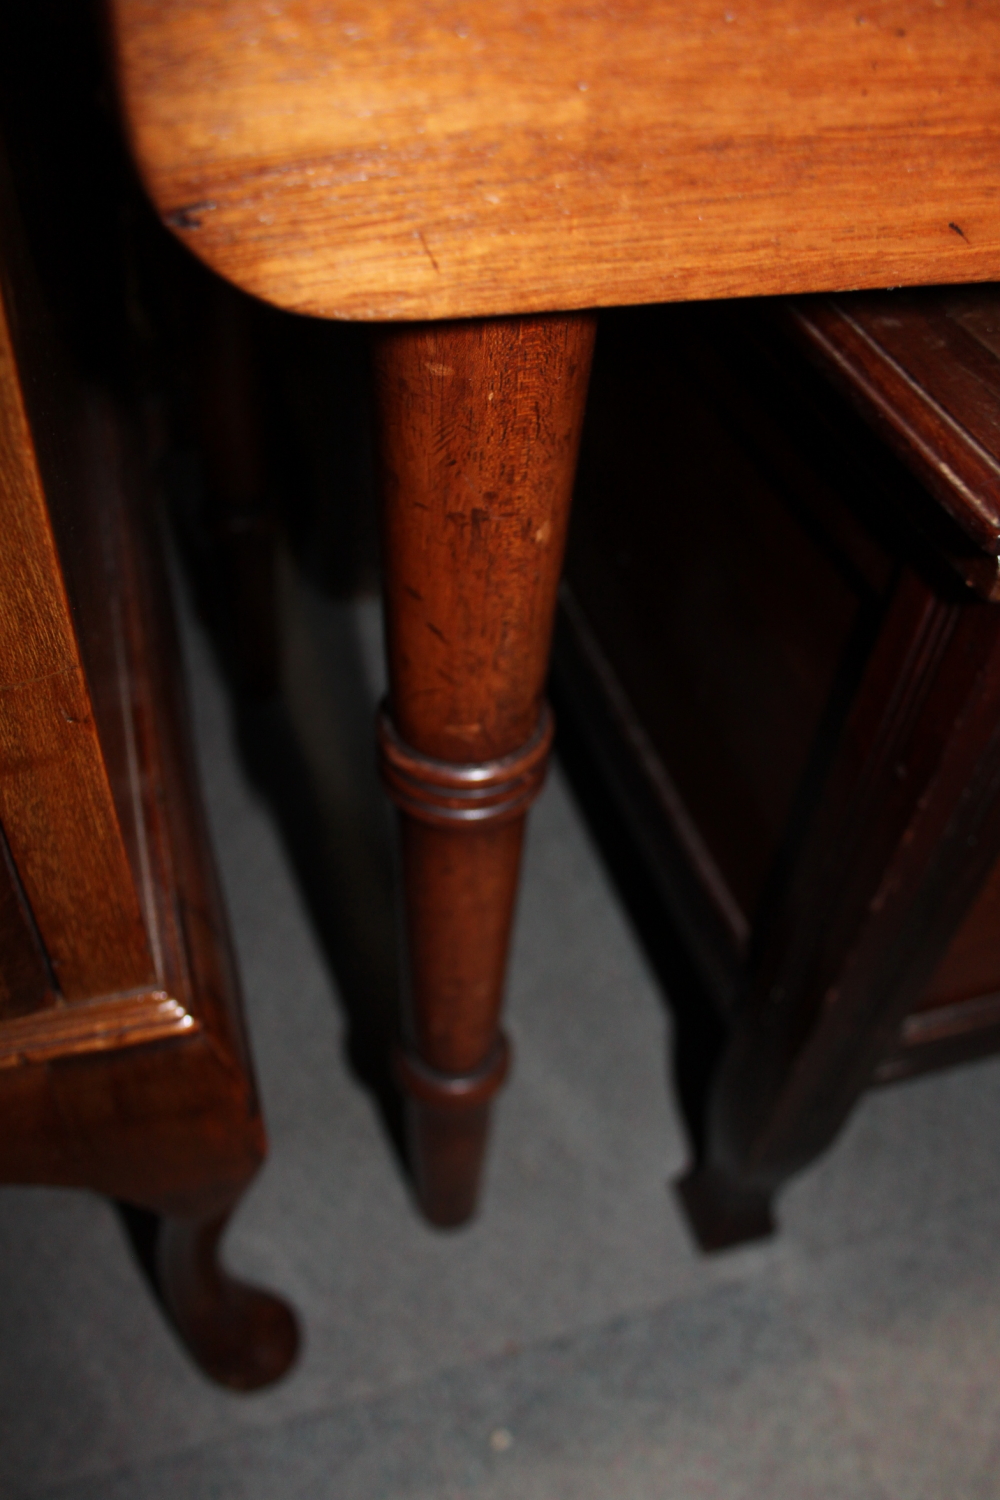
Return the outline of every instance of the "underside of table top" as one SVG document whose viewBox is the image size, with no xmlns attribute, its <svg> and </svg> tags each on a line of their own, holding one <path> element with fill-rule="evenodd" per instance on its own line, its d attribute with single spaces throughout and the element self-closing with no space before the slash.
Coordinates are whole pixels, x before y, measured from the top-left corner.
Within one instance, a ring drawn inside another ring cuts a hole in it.
<svg viewBox="0 0 1000 1500">
<path fill-rule="evenodd" d="M 277 305 L 320 316 L 367 320 L 454 318 L 658 301 L 1000 278 L 1000 6 L 987 0 L 614 0 L 109 0 L 124 115 L 140 170 L 160 214 L 191 249 L 234 283 Z"/>
</svg>

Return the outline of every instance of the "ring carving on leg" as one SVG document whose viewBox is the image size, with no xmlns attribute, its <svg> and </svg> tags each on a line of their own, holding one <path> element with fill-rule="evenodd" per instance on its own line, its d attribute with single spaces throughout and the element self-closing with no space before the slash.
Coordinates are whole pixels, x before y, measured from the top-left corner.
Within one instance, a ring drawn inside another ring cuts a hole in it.
<svg viewBox="0 0 1000 1500">
<path fill-rule="evenodd" d="M 471 1109 L 488 1102 L 504 1083 L 510 1067 L 510 1047 L 505 1034 L 499 1033 L 493 1047 L 483 1064 L 472 1072 L 458 1075 L 440 1072 L 432 1068 L 411 1051 L 403 1047 L 397 1047 L 394 1058 L 394 1066 L 398 1082 L 407 1096 L 418 1103 L 437 1109 Z"/>
<path fill-rule="evenodd" d="M 388 795 L 402 812 L 421 821 L 445 828 L 477 827 L 504 822 L 523 815 L 541 790 L 554 731 L 553 715 L 547 704 L 543 704 L 536 730 L 526 743 L 510 754 L 486 762 L 450 763 L 420 754 L 402 741 L 384 704 L 378 716 L 378 742 L 381 775 Z"/>
</svg>

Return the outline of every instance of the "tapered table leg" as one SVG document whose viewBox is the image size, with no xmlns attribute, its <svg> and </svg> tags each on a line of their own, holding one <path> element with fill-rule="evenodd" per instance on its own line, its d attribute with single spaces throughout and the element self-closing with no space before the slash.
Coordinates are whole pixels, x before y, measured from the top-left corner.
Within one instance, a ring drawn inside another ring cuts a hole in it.
<svg viewBox="0 0 1000 1500">
<path fill-rule="evenodd" d="M 506 956 L 516 893 L 525 814 L 541 786 L 553 727 L 542 697 L 593 343 L 595 317 L 576 314 L 391 327 L 374 337 L 381 470 L 389 700 L 380 722 L 381 761 L 386 787 L 399 808 L 408 952 L 409 1000 L 397 1072 L 408 1101 L 412 1156 L 422 1208 L 436 1225 L 458 1225 L 474 1212 L 491 1100 L 506 1074 L 508 1053 L 499 1025 Z"/>
</svg>

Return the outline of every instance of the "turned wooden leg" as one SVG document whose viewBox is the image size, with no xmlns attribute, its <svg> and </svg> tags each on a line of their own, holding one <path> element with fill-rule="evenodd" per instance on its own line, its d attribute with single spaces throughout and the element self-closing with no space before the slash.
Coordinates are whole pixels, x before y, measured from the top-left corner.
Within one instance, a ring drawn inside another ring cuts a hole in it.
<svg viewBox="0 0 1000 1500">
<path fill-rule="evenodd" d="M 387 789 L 399 809 L 410 995 L 397 1071 L 408 1104 L 411 1151 L 420 1203 L 433 1224 L 457 1225 L 473 1214 L 487 1133 L 489 1101 L 504 1080 L 509 1054 L 499 1024 L 507 949 L 516 895 L 525 813 L 542 785 L 553 727 L 542 697 L 594 336 L 594 315 L 576 314 L 386 328 L 374 338 L 380 452 L 389 699 L 380 723 L 381 764 Z"/>
<path fill-rule="evenodd" d="M 221 1211 L 217 1209 L 200 1217 L 167 1217 L 162 1221 L 157 1248 L 157 1277 L 164 1304 L 180 1336 L 197 1363 L 209 1377 L 232 1389 L 250 1391 L 272 1383 L 288 1371 L 297 1354 L 299 1338 L 295 1317 L 288 1306 L 275 1296 L 227 1275 L 219 1260 L 219 1244 L 233 1207 Z"/>
</svg>

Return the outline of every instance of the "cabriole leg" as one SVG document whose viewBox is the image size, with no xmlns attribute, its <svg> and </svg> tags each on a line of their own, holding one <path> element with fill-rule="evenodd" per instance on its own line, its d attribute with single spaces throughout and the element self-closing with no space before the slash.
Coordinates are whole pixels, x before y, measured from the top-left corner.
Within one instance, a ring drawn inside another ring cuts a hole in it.
<svg viewBox="0 0 1000 1500">
<path fill-rule="evenodd" d="M 268 1385 L 282 1376 L 294 1361 L 300 1341 L 295 1317 L 287 1305 L 274 1295 L 235 1279 L 224 1270 L 219 1257 L 219 1245 L 235 1203 L 224 1209 L 215 1208 L 200 1215 L 164 1217 L 157 1246 L 157 1273 L 160 1293 L 177 1332 L 205 1374 L 231 1389 L 249 1391 Z"/>
</svg>

